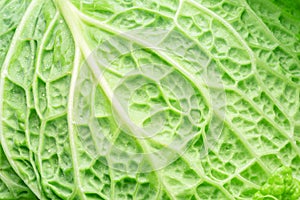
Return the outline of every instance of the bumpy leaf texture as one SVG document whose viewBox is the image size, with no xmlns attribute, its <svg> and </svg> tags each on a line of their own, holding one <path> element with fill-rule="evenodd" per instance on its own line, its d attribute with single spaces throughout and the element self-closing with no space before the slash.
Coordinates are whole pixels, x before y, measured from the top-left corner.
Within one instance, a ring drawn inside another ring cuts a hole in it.
<svg viewBox="0 0 300 200">
<path fill-rule="evenodd" d="M 300 199 L 300 1 L 293 0 L 93 0 L 0 0 L 0 64 L 1 68 L 0 89 L 0 135 L 1 139 L 0 160 L 0 199 L 177 199 L 221 200 L 226 199 Z"/>
</svg>

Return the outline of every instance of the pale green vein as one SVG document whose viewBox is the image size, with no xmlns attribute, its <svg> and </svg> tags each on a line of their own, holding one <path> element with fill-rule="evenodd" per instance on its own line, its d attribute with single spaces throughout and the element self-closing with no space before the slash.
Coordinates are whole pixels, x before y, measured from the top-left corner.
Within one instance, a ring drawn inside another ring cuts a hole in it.
<svg viewBox="0 0 300 200">
<path fill-rule="evenodd" d="M 39 142 L 38 150 L 37 155 L 38 160 L 37 162 L 37 166 L 41 173 L 43 172 L 42 166 L 41 155 L 41 150 L 43 142 L 43 134 L 45 126 L 46 123 L 42 113 L 41 112 L 38 105 L 39 103 L 38 87 L 37 84 L 38 74 L 39 68 L 41 64 L 41 59 L 44 46 L 45 48 L 46 41 L 54 27 L 56 22 L 57 22 L 59 15 L 58 11 L 50 22 L 45 32 L 41 41 L 41 43 L 38 49 L 37 57 L 36 62 L 35 73 L 33 79 L 33 84 L 32 84 L 34 100 L 34 106 L 37 113 L 41 121 L 42 121 L 40 129 Z M 41 174 L 41 179 L 43 178 Z M 49 99 L 48 96 L 47 99 Z"/>
<path fill-rule="evenodd" d="M 290 49 L 285 47 L 283 43 L 279 41 L 271 31 L 264 21 L 257 15 L 246 1 L 247 0 L 242 0 L 242 2 L 245 7 L 255 19 L 256 23 L 257 21 L 259 25 L 264 28 L 265 31 L 267 36 L 269 36 L 269 38 L 271 38 L 278 44 L 283 44 L 279 46 L 283 49 L 289 53 L 289 54 L 293 55 L 293 57 L 297 62 L 298 65 L 300 65 L 300 62 L 296 60 L 299 60 L 295 58 L 297 57 L 297 55 L 289 50 Z M 291 34 L 293 34 L 292 32 Z"/>
<path fill-rule="evenodd" d="M 258 75 L 256 61 L 256 57 L 254 53 L 251 48 L 250 48 L 246 42 L 232 26 L 231 24 L 230 24 L 225 20 L 209 9 L 196 2 L 193 0 L 187 0 L 185 1 L 189 2 L 201 10 L 210 15 L 216 19 L 221 23 L 229 30 L 233 33 L 233 34 L 241 43 L 247 51 L 250 57 L 250 59 L 253 69 L 255 76 L 262 87 L 264 86 L 264 83 L 263 83 Z M 285 116 L 287 119 L 291 120 L 288 116 L 284 109 L 282 107 L 278 102 L 279 101 L 274 101 L 274 102 L 276 105 Z M 264 89 L 266 93 L 269 97 L 272 97 L 272 95 L 265 87 Z"/>
<path fill-rule="evenodd" d="M 73 29 L 74 35 L 78 35 L 75 38 L 79 37 L 77 41 L 80 45 L 86 57 L 89 57 L 88 61 L 91 68 L 94 73 L 95 77 L 100 81 L 99 83 L 110 100 L 113 96 L 112 92 L 105 79 L 100 78 L 98 77 L 102 77 L 102 71 L 99 69 L 98 64 L 92 56 L 92 52 L 84 41 L 84 39 L 79 39 L 83 37 L 77 34 L 81 31 L 77 28 L 83 25 L 79 22 L 74 22 L 74 20 L 69 23 L 72 23 L 71 28 Z M 195 79 L 195 77 L 167 55 L 159 49 L 155 49 L 155 53 L 172 65 L 177 70 L 183 74 L 191 83 L 197 83 L 195 86 L 205 99 L 205 103 L 211 108 L 212 107 L 211 102 L 207 99 L 210 99 L 204 94 L 208 93 L 203 85 L 205 85 L 201 79 Z M 85 20 L 95 25 L 99 28 L 111 32 L 143 46 L 149 48 L 151 48 L 153 45 L 144 42 L 138 39 L 125 34 L 121 32 L 117 31 L 110 27 L 81 13 L 73 6 L 69 4 L 70 8 L 74 12 Z M 122 120 L 126 121 L 126 124 L 131 126 L 132 122 L 128 121 L 129 120 L 123 117 L 127 115 L 121 106 L 116 103 L 118 102 L 112 102 L 115 104 L 114 107 L 118 109 L 119 114 L 122 118 Z M 209 111 L 209 117 L 212 113 L 211 109 Z M 134 125 L 130 129 L 135 130 Z M 73 20 L 76 16 L 73 16 Z M 69 15 L 65 17 L 69 17 Z M 100 64 L 105 65 L 101 63 Z"/>
<path fill-rule="evenodd" d="M 31 3 L 28 7 L 22 19 L 17 28 L 10 45 L 8 52 L 6 56 L 3 64 L 1 73 L 0 94 L 0 99 L 4 98 L 3 97 L 4 89 L 4 83 L 6 78 L 8 74 L 8 68 L 10 64 L 12 57 L 17 49 L 16 47 L 19 40 L 26 24 L 26 23 L 30 18 L 31 13 L 36 9 L 42 6 L 43 4 L 43 0 L 35 0 L 31 2 Z M 16 165 L 17 164 L 13 161 L 12 156 L 8 147 L 4 134 L 0 134 L 2 147 L 12 167 L 19 176 L 22 177 L 22 174 Z M 25 179 L 24 181 L 38 198 L 41 198 L 41 191 L 39 186 L 34 183 L 30 183 L 29 180 Z M 2 116 L 3 106 L 3 100 L 0 104 L 0 116 Z M 1 121 L 0 126 L 0 130 L 2 130 L 2 118 L 0 118 Z"/>
<path fill-rule="evenodd" d="M 288 79 L 282 74 L 280 74 L 275 70 L 269 67 L 268 68 L 268 63 L 263 62 L 261 59 L 258 59 L 257 63 L 258 63 L 260 67 L 261 67 L 269 73 L 276 77 L 281 79 L 281 80 L 286 82 L 287 84 L 297 88 L 298 86 L 299 88 L 299 84 L 296 83 Z"/>
<path fill-rule="evenodd" d="M 180 152 L 177 152 L 179 151 L 168 146 L 166 146 L 167 149 L 172 151 L 180 155 L 180 159 L 186 163 L 189 167 L 195 171 L 198 176 L 205 181 L 213 186 L 214 186 L 220 190 L 224 195 L 230 199 L 234 199 L 232 195 L 223 187 L 223 185 L 225 182 L 220 181 L 216 181 L 207 176 L 202 168 L 202 166 L 200 165 L 194 164 L 194 160 L 193 162 L 192 159 L 184 153 Z M 156 143 L 161 144 L 156 141 L 155 141 Z"/>
<path fill-rule="evenodd" d="M 43 193 L 42 190 L 40 186 L 40 175 L 35 164 L 35 156 L 33 151 L 32 148 L 33 147 L 31 143 L 30 144 L 29 120 L 31 107 L 27 105 L 30 105 L 29 99 L 30 97 L 29 90 L 26 90 L 26 105 L 27 103 L 26 112 L 25 130 L 26 141 L 29 147 L 29 160 L 35 174 L 36 178 L 37 185 L 43 197 Z"/>
<path fill-rule="evenodd" d="M 77 77 L 79 72 L 80 58 L 81 57 L 80 50 L 78 47 L 74 47 L 76 48 L 73 68 L 70 88 L 69 92 L 68 105 L 68 115 L 69 139 L 72 158 L 72 162 L 74 174 L 74 182 L 75 186 L 74 195 L 78 192 L 79 197 L 84 200 L 86 200 L 86 196 L 84 195 L 82 186 L 81 185 L 80 176 L 78 166 L 77 154 L 76 147 L 76 143 L 75 141 L 76 139 L 73 122 L 73 116 L 74 98 L 76 85 Z"/>
<path fill-rule="evenodd" d="M 157 141 L 150 139 L 150 141 L 156 144 L 160 145 L 164 145 L 166 149 L 171 150 L 171 151 L 180 155 L 180 159 L 182 159 L 190 168 L 194 170 L 199 177 L 205 181 L 213 186 L 214 186 L 224 193 L 229 199 L 233 199 L 233 196 L 223 187 L 223 183 L 224 185 L 226 181 L 216 181 L 207 176 L 204 171 L 201 165 L 194 164 L 194 161 L 188 156 L 187 156 L 185 152 L 178 152 L 178 150 L 173 148 L 169 146 L 165 146 L 165 145 Z M 249 166 L 251 164 L 247 164 L 249 165 L 244 166 L 245 168 Z M 208 149 L 205 150 L 209 151 Z M 237 171 L 235 174 L 238 173 Z M 229 177 L 228 180 L 230 180 Z M 254 158 L 253 160 L 255 160 Z"/>
<path fill-rule="evenodd" d="M 260 25 L 263 27 L 267 35 L 271 38 L 278 44 L 282 44 L 283 43 L 279 41 L 270 30 L 269 28 L 262 20 L 253 10 L 245 0 L 243 0 L 243 3 L 247 10 L 248 10 L 258 23 Z M 261 85 L 265 91 L 268 91 L 268 94 L 272 100 L 287 117 L 289 115 L 285 112 L 283 111 L 287 110 L 283 108 L 276 98 L 274 98 L 271 92 L 265 87 L 265 83 L 262 81 L 259 82 L 263 85 Z M 291 52 L 290 50 L 283 45 L 280 45 L 282 49 L 283 49 L 291 55 L 300 67 L 300 62 L 297 58 L 297 57 L 296 53 Z M 284 82 L 287 84 L 291 81 L 275 70 L 269 70 L 272 71 L 278 78 L 278 76 L 283 77 L 282 80 Z M 291 121 L 291 119 L 292 118 L 288 117 L 289 121 Z M 257 78 L 261 79 L 258 75 Z"/>
<path fill-rule="evenodd" d="M 229 24 L 221 18 L 213 13 L 213 16 L 217 19 L 226 27 L 233 32 L 234 35 L 239 39 L 246 49 L 249 55 L 250 55 L 251 61 L 253 68 L 256 68 L 256 64 L 255 61 L 256 59 L 252 51 L 247 44 L 240 36 L 231 26 L 230 24 Z M 85 21 L 90 23 L 94 25 L 96 24 L 98 28 L 111 32 L 115 34 L 123 34 L 119 31 L 117 31 L 110 27 L 91 18 L 80 13 L 76 10 L 77 14 Z M 182 74 L 194 76 L 190 74 L 188 72 L 186 73 L 183 68 L 175 63 L 169 61 L 172 61 L 172 59 L 162 53 L 158 53 L 162 56 L 161 57 L 165 59 L 175 66 Z M 89 54 L 92 52 L 91 51 L 88 46 L 84 43 L 83 38 L 82 41 L 78 41 L 81 45 L 82 50 L 85 54 Z M 129 39 L 145 46 L 149 46 L 148 45 L 136 39 L 131 38 L 126 35 L 123 37 L 127 37 L 127 39 Z M 74 30 L 77 30 L 74 27 L 79 26 L 77 25 L 81 26 L 82 25 L 78 22 L 70 22 L 74 24 L 72 25 L 71 26 L 71 30 L 73 25 Z M 236 133 L 242 143 L 246 141 L 245 139 L 240 137 L 238 132 L 239 131 L 235 130 L 232 132 Z M 101 71 L 96 71 L 96 75 L 101 75 Z M 253 156 L 257 159 L 258 159 L 258 155 L 254 154 Z M 232 127 L 232 123 L 227 126 Z M 245 147 L 250 147 L 248 143 Z M 193 79 L 191 79 L 192 82 L 196 81 Z M 208 10 L 209 14 L 211 14 L 210 10 L 209 12 Z M 104 83 L 100 83 L 101 86 Z M 241 95 L 245 97 L 245 94 Z M 194 1 L 190 1 L 188 2 L 192 2 Z M 203 7 L 203 9 L 207 9 L 205 8 Z M 80 37 L 76 39 L 80 39 Z M 110 95 L 108 95 L 109 99 Z M 257 106 L 253 104 L 255 107 Z M 251 148 L 249 149 L 253 151 Z M 195 3 L 198 5 L 200 4 Z M 286 134 L 285 132 L 282 133 Z M 76 35 L 76 33 L 73 34 Z M 268 91 L 265 92 L 268 93 Z"/>
<path fill-rule="evenodd" d="M 250 186 L 256 189 L 256 190 L 260 190 L 261 188 L 261 186 L 254 183 L 245 178 L 239 174 L 237 174 L 236 177 L 244 182 Z"/>
<path fill-rule="evenodd" d="M 241 43 L 244 47 L 248 53 L 250 57 L 250 61 L 255 70 L 256 68 L 255 57 L 253 52 L 250 47 L 249 47 L 245 41 L 233 27 L 226 21 L 218 15 L 209 9 L 196 2 L 193 0 L 185 0 L 185 1 L 190 3 L 196 7 L 200 10 L 206 13 L 211 16 L 217 20 L 233 34 Z"/>
<path fill-rule="evenodd" d="M 91 95 L 90 100 L 91 98 L 91 104 L 89 105 L 95 105 L 95 95 L 97 88 L 93 85 L 91 89 Z M 91 135 L 94 146 L 97 152 L 100 152 L 99 147 L 99 146 L 96 141 L 95 134 L 94 135 L 92 129 L 91 131 Z M 95 163 L 97 160 L 96 155 L 91 155 L 94 159 L 92 163 L 89 165 L 92 167 Z M 100 192 L 98 194 L 104 199 L 110 199 L 106 195 Z M 72 126 L 75 126 L 80 125 L 73 120 L 69 120 L 72 124 Z M 77 80 L 76 78 L 73 83 L 73 85 L 74 89 L 73 94 L 77 88 L 75 87 L 77 82 Z M 109 174 L 112 180 L 113 174 L 111 168 L 109 168 Z M 110 187 L 113 194 L 114 192 L 114 184 L 111 184 Z M 90 109 L 91 111 L 91 116 L 95 116 L 94 109 Z M 74 103 L 73 101 L 73 106 L 69 108 L 69 110 L 73 110 L 74 107 Z M 74 153 L 76 153 L 76 145 L 74 145 Z M 81 64 L 80 68 L 85 67 L 85 64 Z M 90 169 L 96 174 L 97 174 L 93 168 Z M 71 112 L 72 116 L 75 114 L 74 111 Z M 97 175 L 95 176 L 100 179 L 102 178 Z M 79 76 L 80 72 L 77 72 L 78 76 L 77 77 Z M 74 93 L 72 96 L 73 96 L 72 99 L 74 99 Z M 77 47 L 79 51 L 81 50 L 79 49 L 81 48 Z M 67 113 L 70 114 L 70 112 Z M 80 134 L 79 131 L 78 134 Z M 95 77 L 90 77 L 93 78 Z M 78 166 L 78 161 L 77 164 Z M 71 98 L 71 96 L 69 97 Z M 69 104 L 68 106 L 70 106 Z M 79 170 L 78 168 L 77 170 Z M 78 181 L 80 181 L 79 179 Z M 112 196 L 111 198 L 113 198 Z M 74 164 L 75 166 L 75 163 Z M 83 193 L 83 190 L 82 191 Z"/>
<path fill-rule="evenodd" d="M 218 181 L 213 180 L 206 175 L 203 169 L 200 169 L 202 168 L 196 165 L 192 163 L 194 163 L 194 162 L 184 154 L 182 154 L 181 158 L 188 166 L 196 172 L 199 177 L 200 177 L 205 181 L 213 186 L 214 186 L 220 190 L 226 197 L 230 199 L 234 199 L 234 197 L 224 188 L 222 184 L 218 183 Z"/>
<path fill-rule="evenodd" d="M 239 90 L 238 90 L 231 88 L 231 90 L 235 92 L 244 98 L 255 110 L 257 112 L 262 116 L 277 130 L 287 139 L 292 146 L 292 147 L 299 156 L 300 154 L 300 150 L 293 138 L 292 135 L 288 135 L 278 124 L 267 115 L 263 113 L 263 111 L 254 104 L 253 100 L 252 100 Z M 227 89 L 229 89 L 228 87 Z"/>
<path fill-rule="evenodd" d="M 258 161 L 258 162 L 261 166 L 264 170 L 265 168 L 266 173 L 268 173 L 268 170 L 264 164 L 260 159 L 258 156 L 259 155 L 255 155 L 254 151 L 251 147 L 251 145 L 247 142 L 248 143 L 244 143 L 245 147 L 248 149 L 251 154 L 253 154 Z M 202 46 L 199 42 L 192 38 L 189 38 L 194 42 L 208 55 L 211 57 L 214 57 L 211 53 L 204 48 Z M 229 74 L 222 64 L 215 58 L 216 61 L 221 68 L 222 66 L 222 70 L 223 70 L 227 73 Z M 255 107 L 254 108 L 258 109 L 257 106 L 252 103 L 251 105 Z M 246 97 L 245 93 L 244 95 L 240 95 L 243 97 Z M 180 28 L 179 24 L 178 27 L 179 27 L 181 31 L 184 31 Z M 237 136 L 239 136 L 240 135 L 238 131 L 237 134 L 238 132 Z M 244 137 L 243 140 L 246 140 Z M 224 88 L 225 90 L 225 85 Z"/>
<path fill-rule="evenodd" d="M 16 180 L 13 180 L 5 174 L 1 172 L 0 174 L 0 178 L 5 186 L 8 188 L 10 194 L 12 194 L 13 198 L 11 199 L 17 199 L 16 192 L 16 190 L 22 190 L 26 191 L 27 189 L 29 192 L 29 188 L 25 185 L 25 187 L 17 184 Z M 0 195 L 0 200 L 1 198 L 6 199 L 1 196 Z"/>
<path fill-rule="evenodd" d="M 234 35 L 243 45 L 247 50 L 247 51 L 250 56 L 253 69 L 255 73 L 254 74 L 259 84 L 266 93 L 271 99 L 274 103 L 289 121 L 292 122 L 293 120 L 288 117 L 287 112 L 286 114 L 285 110 L 280 104 L 273 96 L 264 86 L 264 84 L 261 80 L 259 76 L 256 74 L 258 73 L 256 67 L 255 56 L 252 50 L 251 49 L 244 40 L 236 31 L 230 24 L 210 10 L 197 3 L 192 0 L 186 0 L 196 6 L 217 19 L 234 34 Z M 296 151 L 298 155 L 300 155 L 300 151 L 297 146 L 295 142 L 291 136 L 286 133 L 286 132 L 276 125 L 276 123 L 274 122 L 258 108 L 255 105 L 252 100 L 251 100 L 244 94 L 240 92 L 241 96 L 247 99 L 258 112 L 268 120 L 271 124 L 275 124 L 277 128 L 289 141 L 292 145 L 292 146 Z M 227 71 L 224 69 L 223 69 L 223 70 Z"/>
<path fill-rule="evenodd" d="M 36 62 L 35 75 L 34 73 L 32 88 L 33 86 L 34 102 L 36 111 L 38 115 L 41 120 L 44 120 L 44 118 L 39 108 L 38 103 L 39 105 L 39 100 L 37 92 L 38 90 L 37 81 L 38 77 L 39 69 L 41 65 L 41 61 L 42 55 L 46 42 L 47 39 L 59 17 L 59 13 L 57 12 L 49 24 L 41 41 L 41 43 L 38 50 Z M 47 99 L 49 99 L 48 97 Z"/>
<path fill-rule="evenodd" d="M 57 2 L 57 4 L 66 20 L 68 24 L 75 39 L 77 39 L 78 44 L 81 48 L 86 59 L 90 56 L 92 52 L 91 51 L 84 40 L 84 39 L 80 40 L 79 38 L 83 38 L 80 34 L 80 30 L 78 28 L 80 27 L 80 23 L 78 18 L 77 17 L 72 11 L 68 13 L 64 13 L 65 9 L 70 10 L 73 8 L 70 8 L 69 2 Z M 95 77 L 98 81 L 105 93 L 107 97 L 110 102 L 112 99 L 113 95 L 109 87 L 103 78 L 99 80 L 98 76 L 100 78 L 102 73 L 99 68 L 98 70 L 97 63 L 92 59 L 88 59 L 88 63 L 91 68 L 93 73 Z M 122 113 L 119 113 L 120 117 L 124 118 L 126 116 L 125 112 L 121 106 L 120 105 L 116 105 L 116 103 L 111 102 L 112 104 L 115 107 L 117 107 L 117 111 Z M 131 127 L 130 123 L 126 122 L 129 120 L 123 119 L 129 126 L 130 130 L 134 131 L 136 129 L 133 127 Z M 142 147 L 147 153 L 147 145 L 143 144 L 142 143 Z M 160 176 L 158 174 L 157 176 L 158 180 L 160 180 Z M 168 192 L 171 197 L 172 197 L 172 193 Z M 166 190 L 168 189 L 165 186 Z M 163 184 L 161 180 L 160 182 Z"/>
<path fill-rule="evenodd" d="M 81 17 L 86 21 L 90 23 L 98 25 L 99 28 L 104 29 L 109 31 L 113 31 L 113 33 L 118 34 L 122 34 L 119 32 L 117 32 L 110 27 L 99 22 L 81 13 L 78 12 L 80 11 L 77 11 L 79 16 Z M 267 171 L 268 171 L 266 168 L 255 153 L 254 153 L 253 149 L 250 148 L 250 146 L 246 140 L 237 134 L 241 141 L 249 151 L 250 154 L 252 151 L 252 155 L 256 158 L 257 158 L 257 162 L 261 164 L 262 165 L 261 167 Z M 180 72 L 185 71 L 184 69 L 172 60 L 167 55 L 163 55 L 162 58 L 168 57 L 165 60 L 173 64 L 176 68 L 177 70 L 179 67 L 180 71 L 179 69 Z M 137 41 L 137 39 L 128 37 L 126 34 L 125 37 L 127 36 L 127 40 L 128 39 L 144 46 L 150 46 L 146 44 L 143 43 L 145 42 Z M 189 74 L 190 76 L 188 77 L 193 77 L 193 75 Z M 185 74 L 184 72 L 183 74 Z M 193 81 L 192 79 L 191 81 Z M 237 131 L 236 133 L 238 133 Z"/>
<path fill-rule="evenodd" d="M 270 9 L 275 10 L 280 10 L 280 12 L 289 18 L 289 20 L 293 21 L 295 24 L 299 25 L 299 19 L 297 18 L 289 12 L 288 12 L 283 8 L 282 8 L 278 5 L 277 5 L 273 2 L 269 0 L 270 1 L 264 1 L 265 5 Z M 271 20 L 264 16 L 261 16 L 261 19 L 267 19 L 271 21 L 269 22 L 272 22 L 277 25 L 280 25 L 282 27 L 280 23 L 274 21 L 274 23 L 272 18 Z M 293 35 L 296 33 L 292 32 L 288 29 L 287 29 L 283 26 L 285 30 L 286 31 L 290 34 Z M 245 3 L 250 6 L 246 1 Z"/>
<path fill-rule="evenodd" d="M 271 173 L 270 169 L 264 164 L 257 153 L 256 154 L 253 148 L 252 148 L 250 143 L 248 141 L 239 130 L 235 128 L 235 126 L 229 121 L 231 120 L 224 120 L 224 124 L 227 125 L 228 129 L 232 130 L 232 131 L 240 142 L 242 143 L 247 150 L 252 156 L 252 157 L 256 159 L 257 162 L 262 168 L 267 175 L 270 175 Z M 217 115 L 220 119 L 222 117 L 218 115 Z"/>
<path fill-rule="evenodd" d="M 157 185 L 158 191 L 155 197 L 155 200 L 161 200 L 162 190 L 161 184 L 159 183 L 158 187 Z"/>
<path fill-rule="evenodd" d="M 284 137 L 288 139 L 291 144 L 293 149 L 297 152 L 298 155 L 300 155 L 300 151 L 292 137 L 285 132 L 282 128 L 275 123 L 273 119 L 272 119 L 261 110 L 253 101 L 253 100 L 248 97 L 244 92 L 239 89 L 235 88 L 232 88 L 224 86 L 223 90 L 224 89 L 231 90 L 236 92 L 248 102 L 255 110 L 257 112 L 262 116 L 279 131 Z M 194 42 L 208 55 L 215 60 L 222 69 L 223 70 L 230 76 L 230 73 L 225 68 L 222 63 L 211 54 L 211 52 L 202 47 L 202 45 L 196 40 L 190 37 L 190 39 Z M 182 31 L 184 32 L 184 31 L 179 24 L 177 24 L 178 28 Z M 271 100 L 274 102 L 276 102 L 275 99 L 270 96 Z M 263 88 L 263 90 L 268 90 L 265 88 Z M 290 123 L 292 120 L 289 119 Z M 279 103 L 279 102 L 277 103 L 278 105 Z M 258 78 L 257 76 L 256 79 Z M 211 86 L 206 86 L 209 87 Z"/>
<path fill-rule="evenodd" d="M 179 5 L 176 12 L 174 19 L 174 21 L 177 21 L 179 15 L 181 11 L 183 3 L 183 0 L 179 0 Z"/>
<path fill-rule="evenodd" d="M 57 2 L 59 7 L 63 13 L 64 16 L 68 24 L 75 39 L 78 39 L 78 44 L 82 49 L 83 53 L 86 58 L 90 58 L 87 61 L 92 70 L 93 73 L 98 82 L 104 91 L 109 101 L 111 101 L 113 96 L 112 92 L 105 80 L 97 78 L 102 76 L 102 73 L 94 59 L 88 57 L 93 54 L 92 53 L 84 39 L 79 39 L 83 37 L 81 36 L 83 35 L 79 35 L 81 31 L 79 29 L 80 25 L 80 21 L 74 13 L 75 8 L 71 6 L 69 2 Z M 128 125 L 129 130 L 138 135 L 140 135 L 141 134 L 137 132 L 135 127 L 131 125 L 133 123 L 129 121 L 128 120 L 127 115 L 121 106 L 121 105 L 117 104 L 117 102 L 110 102 L 113 106 L 118 112 L 119 117 Z M 175 198 L 165 185 L 158 171 L 154 171 L 158 180 L 164 187 L 169 197 L 173 199 L 175 199 Z M 151 152 L 148 150 L 148 146 L 145 142 L 138 140 L 138 143 L 140 143 L 140 147 L 142 148 L 144 152 Z M 71 10 L 72 11 L 68 13 L 64 13 L 65 8 L 66 9 L 70 11 Z M 152 164 L 152 159 L 153 158 L 149 157 L 150 161 L 150 164 Z"/>
<path fill-rule="evenodd" d="M 154 11 L 148 8 L 143 8 L 135 6 L 134 6 L 132 7 L 131 7 L 127 9 L 120 11 L 113 15 L 107 20 L 103 21 L 103 22 L 107 22 L 105 23 L 112 21 L 122 14 L 126 13 L 130 11 L 139 10 L 141 10 L 149 12 L 153 12 Z M 161 13 L 158 14 L 163 17 L 168 19 L 172 19 L 171 17 Z M 146 25 L 148 24 L 143 24 Z"/>
<path fill-rule="evenodd" d="M 12 198 L 13 200 L 13 198 L 16 199 L 16 196 L 14 192 L 13 193 L 13 189 L 16 187 L 20 187 L 21 186 L 17 185 L 13 182 L 12 182 L 11 178 L 7 177 L 6 177 L 4 173 L 2 173 L 5 170 L 1 169 L 2 172 L 0 173 L 0 182 L 2 182 L 4 184 L 8 191 L 7 191 Z M 1 198 L 0 196 L 0 199 L 4 198 L 3 197 Z"/>
<path fill-rule="evenodd" d="M 205 99 L 205 103 L 211 107 L 212 107 L 210 100 L 209 102 L 209 97 L 206 96 L 207 92 L 204 87 L 202 88 L 203 84 L 204 86 L 203 80 L 199 79 L 196 79 L 196 77 L 181 66 L 177 63 L 165 53 L 159 49 L 155 49 L 155 53 L 165 60 L 170 64 L 178 71 L 183 74 L 185 78 L 187 78 L 190 82 L 194 83 L 198 83 L 195 85 L 201 94 Z M 73 7 L 74 10 L 83 20 L 96 26 L 100 29 L 113 33 L 118 36 L 134 42 L 150 49 L 151 50 L 152 45 L 140 40 L 125 33 L 117 30 L 84 14 L 80 12 L 75 8 Z M 210 113 L 211 115 L 211 110 Z"/>
<path fill-rule="evenodd" d="M 250 160 L 247 164 L 243 166 L 238 168 L 232 175 L 231 173 L 229 177 L 228 175 L 228 178 L 224 179 L 224 182 L 228 182 L 233 178 L 237 176 L 240 176 L 240 172 L 241 173 L 256 162 L 256 159 L 251 159 L 253 160 Z M 249 181 L 250 180 L 244 179 L 246 180 L 255 185 L 254 183 Z"/>
</svg>

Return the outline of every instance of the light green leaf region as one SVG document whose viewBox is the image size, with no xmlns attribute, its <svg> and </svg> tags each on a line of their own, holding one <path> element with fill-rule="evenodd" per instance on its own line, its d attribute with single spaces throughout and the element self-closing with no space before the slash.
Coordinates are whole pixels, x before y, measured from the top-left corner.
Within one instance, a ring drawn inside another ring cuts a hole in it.
<svg viewBox="0 0 300 200">
<path fill-rule="evenodd" d="M 0 89 L 0 199 L 84 199 L 147 199 L 217 200 L 228 199 L 299 199 L 300 157 L 300 2 L 295 0 L 280 1 L 270 0 L 54 0 L 0 0 L 0 64 L 1 68 Z"/>
</svg>

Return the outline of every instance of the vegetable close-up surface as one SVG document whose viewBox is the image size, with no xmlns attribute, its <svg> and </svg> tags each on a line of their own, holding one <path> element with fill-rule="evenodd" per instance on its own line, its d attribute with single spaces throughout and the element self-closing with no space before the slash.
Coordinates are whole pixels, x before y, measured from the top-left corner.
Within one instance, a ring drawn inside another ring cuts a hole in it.
<svg viewBox="0 0 300 200">
<path fill-rule="evenodd" d="M 300 0 L 0 0 L 0 166 L 0 200 L 7 200 L 99 200 L 259 200 L 300 200 Z"/>
</svg>

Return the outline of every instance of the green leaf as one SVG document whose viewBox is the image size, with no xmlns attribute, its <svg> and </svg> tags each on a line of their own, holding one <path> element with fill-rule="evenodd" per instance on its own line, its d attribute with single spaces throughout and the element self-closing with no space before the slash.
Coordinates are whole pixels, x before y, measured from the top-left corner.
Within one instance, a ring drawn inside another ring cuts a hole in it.
<svg viewBox="0 0 300 200">
<path fill-rule="evenodd" d="M 0 4 L 1 9 L 0 10 L 0 25 L 1 29 L 0 34 L 0 67 L 2 67 L 5 57 L 9 49 L 13 47 L 14 43 L 11 41 L 15 33 L 16 35 L 16 30 L 25 11 L 28 7 L 30 1 L 17 1 L 14 0 L 10 1 L 1 1 Z M 1 147 L 0 148 L 0 199 L 6 200 L 13 199 L 36 199 L 35 195 L 31 191 L 15 172 L 9 163 Z"/>
<path fill-rule="evenodd" d="M 267 182 L 264 186 L 262 186 L 261 190 L 256 193 L 254 197 L 255 200 L 264 199 L 276 199 L 285 200 L 283 199 L 295 200 L 300 198 L 300 181 L 296 179 L 292 176 L 292 171 L 291 169 L 287 167 L 282 167 L 284 168 L 281 168 L 270 177 Z"/>
<path fill-rule="evenodd" d="M 0 54 L 1 77 L 0 82 L 0 135 L 3 152 L 0 157 L 1 164 L 0 179 L 0 197 L 6 199 L 75 199 L 236 199 L 271 198 L 298 198 L 300 170 L 300 25 L 298 3 L 294 1 L 216 0 L 122 0 L 118 1 L 96 0 L 16 0 L 12 1 L 0 0 L 1 15 Z M 282 165 L 290 168 L 276 172 Z"/>
</svg>

